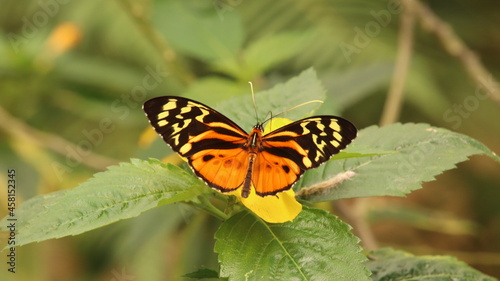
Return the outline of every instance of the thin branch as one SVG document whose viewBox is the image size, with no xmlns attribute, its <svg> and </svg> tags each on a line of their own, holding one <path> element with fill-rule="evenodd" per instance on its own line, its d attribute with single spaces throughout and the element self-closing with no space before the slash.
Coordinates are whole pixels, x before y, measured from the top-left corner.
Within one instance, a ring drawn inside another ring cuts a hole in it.
<svg viewBox="0 0 500 281">
<path fill-rule="evenodd" d="M 413 42 L 415 16 L 413 6 L 413 0 L 402 0 L 406 8 L 401 18 L 401 24 L 398 37 L 398 48 L 394 72 L 381 119 L 380 124 L 381 126 L 390 124 L 397 121 L 400 113 L 402 104 L 404 87 L 411 58 Z"/>
<path fill-rule="evenodd" d="M 348 222 L 352 225 L 354 231 L 360 239 L 363 247 L 365 249 L 368 251 L 374 250 L 378 248 L 378 244 L 376 239 L 370 226 L 366 218 L 366 215 L 370 206 L 370 198 L 356 198 L 352 206 L 349 206 L 345 200 L 339 200 L 335 201 L 335 206 L 341 215 L 345 217 Z"/>
<path fill-rule="evenodd" d="M 161 56 L 166 70 L 170 75 L 174 77 L 184 85 L 190 84 L 194 79 L 193 75 L 187 71 L 183 64 L 179 63 L 179 58 L 176 53 L 168 44 L 165 40 L 154 28 L 146 14 L 144 7 L 144 4 L 133 3 L 129 0 L 117 0 L 118 2 L 132 19 L 140 31 L 144 36 L 156 49 Z"/>
<path fill-rule="evenodd" d="M 0 128 L 15 137 L 20 138 L 40 146 L 44 147 L 64 156 L 68 156 L 68 150 L 76 151 L 80 150 L 78 146 L 58 136 L 41 131 L 31 127 L 22 121 L 16 118 L 11 115 L 0 106 Z M 103 156 L 99 155 L 91 151 L 86 151 L 86 155 L 81 157 L 81 163 L 97 170 L 102 170 L 109 166 L 117 163 L 119 161 Z"/>
<path fill-rule="evenodd" d="M 404 87 L 411 58 L 413 42 L 415 19 L 415 15 L 412 6 L 414 0 L 402 0 L 406 7 L 401 17 L 401 23 L 398 38 L 398 47 L 396 61 L 391 83 L 384 107 L 383 113 L 380 121 L 380 125 L 387 125 L 397 121 L 400 113 L 403 99 Z M 372 230 L 366 218 L 368 212 L 370 207 L 370 198 L 359 198 L 354 201 L 354 205 L 350 207 L 350 211 L 344 211 L 344 214 L 348 215 L 349 220 L 360 238 L 365 249 L 372 250 L 378 248 L 377 242 Z M 341 210 L 346 208 L 346 204 L 340 203 L 339 207 Z"/>
<path fill-rule="evenodd" d="M 402 1 L 403 5 L 414 10 L 424 28 L 433 33 L 439 40 L 447 52 L 458 59 L 462 64 L 473 81 L 484 88 L 491 99 L 500 104 L 500 91 L 498 91 L 498 83 L 493 78 L 490 72 L 488 72 L 474 52 L 466 46 L 464 42 L 458 37 L 450 26 L 439 18 L 424 4 L 419 1 L 415 1 L 412 7 L 408 7 L 409 3 L 405 1 Z"/>
</svg>

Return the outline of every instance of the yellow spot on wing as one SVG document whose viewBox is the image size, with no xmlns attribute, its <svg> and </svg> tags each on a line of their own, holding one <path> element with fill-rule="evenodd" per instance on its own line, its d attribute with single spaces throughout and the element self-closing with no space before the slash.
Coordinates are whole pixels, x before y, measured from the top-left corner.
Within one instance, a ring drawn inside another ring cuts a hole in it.
<svg viewBox="0 0 500 281">
<path fill-rule="evenodd" d="M 164 111 L 164 112 L 159 113 L 157 117 L 158 119 L 162 119 L 166 118 L 169 114 L 169 113 L 168 111 Z"/>
<path fill-rule="evenodd" d="M 163 104 L 162 110 L 165 111 L 171 110 L 177 107 L 177 102 L 176 104 L 177 99 L 176 101 L 175 99 L 170 102 L 169 102 L 164 105 Z"/>
<path fill-rule="evenodd" d="M 310 132 L 310 130 L 305 126 L 309 123 L 303 123 L 301 124 L 300 124 L 304 131 L 303 132 L 304 135 L 307 134 L 311 133 Z"/>
<path fill-rule="evenodd" d="M 333 136 L 334 136 L 336 140 L 341 141 L 342 139 L 341 133 L 340 135 L 338 132 L 334 132 Z"/>
<path fill-rule="evenodd" d="M 182 130 L 187 127 L 188 127 L 191 122 L 191 120 L 190 119 L 186 119 L 182 121 L 184 121 L 184 123 L 181 127 L 178 123 L 173 124 L 172 127 L 174 129 L 174 133 L 178 132 L 178 131 Z"/>
<path fill-rule="evenodd" d="M 330 123 L 330 128 L 331 128 L 336 131 L 340 131 L 340 128 L 339 124 L 335 121 L 331 120 Z"/>
<path fill-rule="evenodd" d="M 179 144 L 179 135 L 177 134 L 178 135 L 174 135 L 172 138 L 173 141 L 175 146 L 178 146 Z"/>
<path fill-rule="evenodd" d="M 324 131 L 325 127 L 326 126 L 321 123 L 317 122 L 316 124 L 317 128 L 321 131 Z"/>
<path fill-rule="evenodd" d="M 310 159 L 306 157 L 303 158 L 303 163 L 305 167 L 311 167 L 312 165 L 312 163 Z"/>
<path fill-rule="evenodd" d="M 192 147 L 191 143 L 187 143 L 185 144 L 179 149 L 179 153 L 181 154 L 185 154 L 190 151 Z"/>
<path fill-rule="evenodd" d="M 159 120 L 157 124 L 159 124 L 157 125 L 161 127 L 166 125 L 169 123 L 165 120 Z"/>
<path fill-rule="evenodd" d="M 204 120 L 203 120 L 205 116 L 209 115 L 210 113 L 209 111 L 202 107 L 197 107 L 201 110 L 202 114 L 195 117 L 195 119 L 202 123 L 204 123 Z"/>
<path fill-rule="evenodd" d="M 185 107 L 181 108 L 181 114 L 190 112 L 192 109 L 191 107 Z"/>
</svg>

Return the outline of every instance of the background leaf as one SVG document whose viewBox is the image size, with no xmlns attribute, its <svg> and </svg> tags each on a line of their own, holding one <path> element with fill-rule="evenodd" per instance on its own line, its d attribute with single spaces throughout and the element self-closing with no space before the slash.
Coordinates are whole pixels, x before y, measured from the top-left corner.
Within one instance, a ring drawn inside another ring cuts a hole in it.
<svg viewBox="0 0 500 281">
<path fill-rule="evenodd" d="M 246 83 L 243 85 L 232 80 L 220 77 L 214 76 L 209 77 L 200 79 L 191 84 L 186 90 L 183 94 L 194 100 L 204 103 L 208 105 L 213 105 L 218 103 L 222 101 L 243 93 L 249 93 L 250 89 L 248 83 Z"/>
<path fill-rule="evenodd" d="M 244 211 L 235 215 L 221 225 L 215 236 L 217 240 L 215 250 L 219 255 L 221 266 L 221 276 L 226 277 L 232 280 L 369 280 L 367 271 L 361 263 L 366 258 L 360 253 L 361 249 L 357 244 L 359 240 L 350 233 L 350 227 L 335 217 L 322 210 L 305 208 L 294 221 L 281 224 L 267 224 L 248 211 Z"/>
<path fill-rule="evenodd" d="M 497 279 L 485 275 L 453 257 L 447 256 L 422 256 L 418 257 L 402 251 L 395 251 L 391 249 L 382 249 L 369 253 L 370 260 L 365 264 L 372 272 L 372 280 L 376 281 L 393 280 L 418 280 L 439 281 L 443 280 L 464 281 L 493 281 Z"/>
<path fill-rule="evenodd" d="M 123 163 L 118 166 L 109 167 L 108 171 L 96 174 L 93 178 L 77 187 L 72 189 L 34 197 L 22 204 L 16 211 L 19 232 L 16 236 L 16 242 L 17 246 L 70 235 L 75 235 L 124 219 L 134 217 L 141 213 L 157 206 L 180 201 L 185 201 L 197 195 L 198 189 L 192 187 L 201 184 L 196 178 L 174 165 L 167 165 L 157 160 L 142 161 L 133 158 L 131 163 Z M 7 225 L 5 217 L 1 222 L 4 231 Z"/>
<path fill-rule="evenodd" d="M 241 55 L 237 57 L 228 57 L 215 63 L 214 69 L 235 77 L 240 81 L 247 81 L 257 79 L 260 73 L 265 73 L 274 67 L 298 54 L 304 46 L 304 37 L 307 37 L 307 34 L 292 33 L 281 33 L 271 36 L 267 36 L 250 43 L 248 47 L 242 51 Z"/>
<path fill-rule="evenodd" d="M 500 162 L 500 158 L 493 152 L 480 142 L 462 134 L 455 133 L 445 129 L 432 127 L 426 124 L 409 124 L 395 124 L 382 127 L 372 126 L 360 131 L 358 138 L 344 151 L 355 153 L 358 145 L 365 148 L 369 147 L 375 150 L 391 150 L 400 152 L 369 157 L 354 158 L 330 161 L 320 167 L 306 172 L 295 187 L 296 190 L 329 179 L 340 173 L 347 171 L 353 171 L 357 174 L 350 180 L 343 182 L 337 187 L 328 190 L 321 194 L 317 194 L 307 199 L 313 201 L 322 201 L 358 197 L 391 195 L 396 196 L 403 196 L 414 190 L 421 188 L 421 183 L 433 180 L 435 176 L 447 170 L 454 168 L 457 163 L 467 160 L 470 155 L 486 155 Z"/>
<path fill-rule="evenodd" d="M 175 46 L 179 51 L 202 60 L 214 60 L 229 57 L 234 57 L 241 47 L 243 40 L 243 29 L 241 21 L 237 13 L 228 13 L 224 18 L 223 22 L 214 10 L 208 12 L 195 6 L 189 6 L 191 1 L 165 1 L 157 3 L 155 11 L 162 12 L 154 14 L 154 19 L 159 31 L 163 33 L 169 42 Z M 176 24 L 169 24 L 173 21 Z"/>
<path fill-rule="evenodd" d="M 290 79 L 284 83 L 277 84 L 271 89 L 259 92 L 255 95 L 257 110 L 259 117 L 261 123 L 266 116 L 270 118 L 270 112 L 275 115 L 293 107 L 312 100 L 324 100 L 325 96 L 325 91 L 313 68 L 302 72 L 301 74 Z M 216 109 L 242 127 L 243 129 L 248 130 L 258 122 L 255 119 L 255 112 L 251 95 L 245 95 L 236 97 L 220 103 L 216 107 Z M 280 117 L 297 120 L 310 114 L 322 104 L 320 103 L 312 103 L 297 108 L 280 115 Z"/>
<path fill-rule="evenodd" d="M 336 71 L 329 73 L 323 73 L 320 77 L 331 98 L 327 99 L 325 105 L 321 108 L 322 114 L 336 114 L 340 109 L 344 109 L 356 104 L 365 98 L 373 94 L 373 90 L 376 89 L 382 88 L 388 84 L 393 71 L 393 67 L 392 63 L 384 62 L 379 62 L 363 66 L 346 70 Z M 361 83 L 358 81 L 364 81 Z"/>
</svg>

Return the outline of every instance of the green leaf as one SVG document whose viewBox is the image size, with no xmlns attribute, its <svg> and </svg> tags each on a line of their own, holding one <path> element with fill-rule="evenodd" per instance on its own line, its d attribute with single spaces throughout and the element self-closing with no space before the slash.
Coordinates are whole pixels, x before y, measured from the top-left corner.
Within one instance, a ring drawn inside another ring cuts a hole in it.
<svg viewBox="0 0 500 281">
<path fill-rule="evenodd" d="M 362 280 L 369 280 L 369 274 L 362 262 L 367 259 L 360 253 L 362 248 L 358 245 L 359 239 L 350 233 L 351 228 L 336 217 L 323 210 L 305 208 L 294 221 L 280 224 L 270 224 L 266 223 L 248 211 L 244 211 L 235 215 L 223 223 L 215 235 L 216 239 L 215 251 L 219 254 L 221 269 L 220 275 L 231 280 Z"/>
<path fill-rule="evenodd" d="M 229 79 L 213 76 L 198 79 L 191 84 L 189 86 L 183 93 L 183 96 L 185 96 L 195 100 L 209 105 L 213 105 L 217 103 L 243 93 L 248 93 L 250 89 L 248 83 L 242 84 Z"/>
<path fill-rule="evenodd" d="M 357 145 L 354 143 L 350 145 L 349 146 L 349 150 L 340 151 L 339 153 L 334 155 L 331 159 L 332 160 L 337 160 L 351 158 L 356 158 L 374 156 L 375 156 L 398 153 L 398 151 L 390 150 L 385 150 L 373 148 L 370 148 L 365 146 Z M 352 152 L 347 152 L 349 151 L 354 151 Z"/>
<path fill-rule="evenodd" d="M 243 53 L 243 60 L 255 74 L 262 73 L 282 62 L 287 60 L 298 54 L 304 46 L 304 38 L 307 35 L 303 33 L 294 33 L 289 32 L 285 33 L 280 33 L 260 38 L 252 43 Z"/>
<path fill-rule="evenodd" d="M 16 211 L 18 232 L 16 238 L 16 245 L 18 246 L 50 239 L 79 234 L 120 220 L 137 216 L 141 213 L 157 206 L 191 199 L 201 191 L 194 186 L 200 186 L 200 181 L 176 166 L 165 164 L 153 159 L 146 161 L 132 159 L 130 163 L 122 163 L 118 166 L 111 166 L 107 171 L 98 173 L 91 179 L 75 188 L 34 197 L 22 204 Z M 3 229 L 8 225 L 5 217 L 1 222 Z"/>
<path fill-rule="evenodd" d="M 348 147 L 344 152 L 355 153 L 356 146 L 365 147 L 375 150 L 400 152 L 369 157 L 344 159 L 335 161 L 330 161 L 323 165 L 306 173 L 295 187 L 296 190 L 328 180 L 338 174 L 348 171 L 352 171 L 356 173 L 354 177 L 333 188 L 326 190 L 320 194 L 314 194 L 305 199 L 313 201 L 323 201 L 358 197 L 391 195 L 396 196 L 403 196 L 414 190 L 421 188 L 421 183 L 433 180 L 435 176 L 447 170 L 454 168 L 457 163 L 467 160 L 470 155 L 486 155 L 500 162 L 500 158 L 480 142 L 462 134 L 455 133 L 445 129 L 432 127 L 426 124 L 413 124 L 395 124 L 382 127 L 372 126 L 360 131 L 358 138 L 354 140 L 353 145 Z"/>
<path fill-rule="evenodd" d="M 382 87 L 388 84 L 393 74 L 393 63 L 384 62 L 380 62 L 371 64 L 339 71 L 338 70 L 323 74 L 320 78 L 324 82 L 324 86 L 330 94 L 334 94 L 331 99 L 327 99 L 325 106 L 329 111 L 324 114 L 331 114 L 331 107 L 345 109 L 375 93 Z M 363 80 L 363 83 L 358 82 Z"/>
<path fill-rule="evenodd" d="M 291 79 L 284 83 L 278 84 L 271 89 L 259 92 L 255 96 L 258 116 L 260 120 L 261 123 L 267 115 L 268 118 L 270 112 L 275 115 L 293 107 L 312 100 L 324 100 L 325 96 L 325 91 L 320 81 L 317 77 L 316 73 L 312 68 L 302 72 L 301 74 Z M 251 95 L 235 97 L 229 100 L 222 102 L 215 108 L 244 129 L 248 130 L 254 126 L 257 122 L 255 112 Z M 309 115 L 321 105 L 321 103 L 311 103 L 289 111 L 279 116 L 290 119 L 294 121 Z"/>
<path fill-rule="evenodd" d="M 372 271 L 372 280 L 388 281 L 399 280 L 403 281 L 418 280 L 439 281 L 443 280 L 464 281 L 493 281 L 497 279 L 485 275 L 453 257 L 447 256 L 424 256 L 418 257 L 402 251 L 395 251 L 391 249 L 382 249 L 370 253 L 369 257 L 370 261 L 366 262 L 366 266 Z"/>
<path fill-rule="evenodd" d="M 243 29 L 241 21 L 237 13 L 225 13 L 223 20 L 219 17 L 216 10 L 207 1 L 208 7 L 196 7 L 196 5 L 190 6 L 191 1 L 166 1 L 155 3 L 154 16 L 155 25 L 165 36 L 168 42 L 182 52 L 193 56 L 203 60 L 214 60 L 229 57 L 234 57 L 241 48 L 243 41 Z"/>
<path fill-rule="evenodd" d="M 287 32 L 261 38 L 251 42 L 249 47 L 242 51 L 241 57 L 227 57 L 215 63 L 215 70 L 237 77 L 241 81 L 246 81 L 254 79 L 277 65 L 291 58 L 299 53 L 302 49 L 304 45 L 304 38 L 305 34 L 301 33 L 295 33 Z"/>
</svg>

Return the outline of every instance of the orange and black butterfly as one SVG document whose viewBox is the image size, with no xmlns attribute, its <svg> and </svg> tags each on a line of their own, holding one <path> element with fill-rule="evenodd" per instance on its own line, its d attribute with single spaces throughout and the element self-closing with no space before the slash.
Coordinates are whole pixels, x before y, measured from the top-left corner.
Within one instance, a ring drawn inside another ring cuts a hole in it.
<svg viewBox="0 0 500 281">
<path fill-rule="evenodd" d="M 342 118 L 334 116 L 314 116 L 294 122 L 264 135 L 262 122 L 255 125 L 249 134 L 235 123 L 217 111 L 201 103 L 185 98 L 173 96 L 163 96 L 150 99 L 144 104 L 143 109 L 155 130 L 175 152 L 186 158 L 194 173 L 211 187 L 223 193 L 231 192 L 241 187 L 241 196 L 245 198 L 250 194 L 250 187 L 254 187 L 257 194 L 261 196 L 275 195 L 280 192 L 290 189 L 305 171 L 318 166 L 343 149 L 356 137 L 357 130 L 353 124 Z"/>
</svg>

